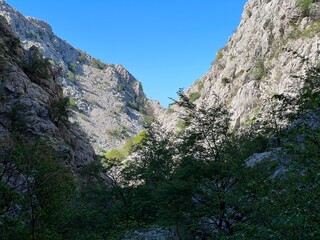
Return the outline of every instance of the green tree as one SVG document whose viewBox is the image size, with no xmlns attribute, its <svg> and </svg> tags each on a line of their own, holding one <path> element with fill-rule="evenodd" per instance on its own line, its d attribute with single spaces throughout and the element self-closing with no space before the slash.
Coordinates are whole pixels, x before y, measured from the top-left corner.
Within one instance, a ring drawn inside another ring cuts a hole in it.
<svg viewBox="0 0 320 240">
<path fill-rule="evenodd" d="M 0 216 L 2 220 L 0 226 L 2 234 L 2 239 L 61 239 L 67 226 L 68 207 L 74 191 L 74 187 L 73 178 L 70 172 L 61 164 L 57 161 L 57 157 L 54 150 L 49 147 L 43 142 L 38 142 L 33 144 L 19 144 L 1 154 L 1 160 L 10 162 L 12 168 L 10 172 L 5 173 L 7 181 L 2 181 L 1 187 L 6 190 L 2 195 L 6 203 L 4 210 Z M 11 202 L 7 202 L 9 195 Z M 9 206 L 10 212 L 6 211 Z"/>
</svg>

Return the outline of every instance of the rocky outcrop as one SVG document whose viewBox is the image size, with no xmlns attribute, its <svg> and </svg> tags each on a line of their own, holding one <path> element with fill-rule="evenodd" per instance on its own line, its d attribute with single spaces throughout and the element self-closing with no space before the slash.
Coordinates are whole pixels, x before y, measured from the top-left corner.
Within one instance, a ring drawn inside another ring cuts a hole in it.
<svg viewBox="0 0 320 240">
<path fill-rule="evenodd" d="M 70 102 L 74 113 L 72 121 L 78 124 L 90 138 L 91 143 L 97 152 L 118 146 L 129 136 L 136 134 L 143 129 L 143 115 L 146 114 L 145 107 L 146 98 L 141 85 L 129 72 L 120 65 L 106 64 L 73 47 L 65 41 L 56 36 L 53 32 L 52 28 L 46 22 L 30 17 L 25 17 L 3 1 L 0 4 L 0 15 L 4 16 L 9 23 L 13 31 L 20 39 L 24 48 L 28 50 L 33 46 L 37 47 L 43 55 L 61 70 L 59 76 L 56 80 L 63 89 L 64 95 L 70 97 Z"/>
<path fill-rule="evenodd" d="M 55 70 L 47 59 L 44 59 L 38 49 L 33 47 L 27 51 L 23 49 L 20 41 L 12 32 L 5 19 L 0 16 L 0 145 L 2 150 L 7 147 L 13 146 L 19 142 L 24 143 L 32 143 L 40 140 L 54 148 L 61 161 L 75 172 L 81 167 L 95 160 L 95 153 L 89 142 L 85 133 L 75 124 L 71 124 L 59 109 L 55 107 L 64 100 L 61 87 L 55 82 Z"/>
<path fill-rule="evenodd" d="M 244 11 L 239 26 L 224 48 L 218 51 L 215 60 L 207 74 L 193 84 L 186 92 L 189 96 L 193 96 L 194 102 L 198 105 L 204 105 L 210 107 L 214 102 L 216 94 L 227 104 L 232 113 L 233 125 L 245 125 L 263 111 L 263 101 L 276 93 L 295 93 L 300 87 L 293 75 L 303 75 L 307 63 L 302 58 L 307 58 L 310 65 L 319 64 L 320 44 L 320 26 L 318 10 L 320 6 L 320 2 L 314 1 L 307 9 L 307 15 L 299 5 L 299 0 L 249 0 L 244 7 Z M 173 105 L 165 114 L 161 114 L 157 117 L 164 124 L 165 128 L 171 131 L 176 128 L 176 124 L 179 108 Z"/>
</svg>

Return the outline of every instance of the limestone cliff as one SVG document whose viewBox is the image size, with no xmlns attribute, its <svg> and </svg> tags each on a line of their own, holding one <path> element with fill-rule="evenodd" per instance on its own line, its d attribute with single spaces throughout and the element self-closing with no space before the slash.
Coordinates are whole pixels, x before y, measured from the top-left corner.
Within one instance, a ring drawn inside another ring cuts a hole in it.
<svg viewBox="0 0 320 240">
<path fill-rule="evenodd" d="M 88 134 L 91 143 L 97 152 L 120 145 L 124 139 L 139 132 L 143 127 L 143 115 L 146 113 L 144 108 L 146 99 L 140 82 L 135 79 L 125 68 L 120 65 L 106 64 L 90 56 L 86 53 L 73 47 L 65 41 L 56 36 L 53 32 L 52 28 L 46 22 L 30 17 L 25 17 L 16 10 L 1 0 L 0 5 L 0 15 L 4 16 L 9 23 L 12 29 L 20 39 L 24 48 L 28 50 L 33 46 L 37 47 L 43 55 L 46 58 L 60 69 L 60 74 L 56 81 L 63 87 L 64 95 L 70 97 L 70 102 L 74 111 L 73 121 L 79 124 L 82 129 Z"/>
<path fill-rule="evenodd" d="M 320 1 L 315 1 L 311 4 L 305 5 L 299 0 L 249 0 L 245 5 L 240 24 L 224 48 L 217 52 L 216 58 L 207 74 L 193 84 L 186 92 L 196 104 L 200 104 L 210 107 L 213 103 L 215 94 L 219 96 L 227 105 L 233 113 L 233 125 L 245 124 L 249 122 L 263 110 L 263 101 L 276 93 L 294 93 L 299 88 L 293 75 L 302 75 L 307 63 L 302 61 L 301 57 L 308 58 L 310 65 L 319 64 L 320 44 Z M 159 113 L 158 117 L 167 130 L 175 129 L 179 108 L 173 104 L 166 112 Z"/>
<path fill-rule="evenodd" d="M 31 47 L 28 51 L 24 50 L 19 39 L 14 35 L 4 18 L 0 16 L 0 140 L 1 152 L 5 148 L 13 146 L 19 143 L 33 143 L 40 140 L 53 147 L 58 154 L 61 161 L 76 173 L 78 168 L 94 161 L 95 157 L 94 151 L 87 139 L 87 135 L 76 125 L 69 122 L 66 115 L 57 107 L 64 101 L 62 89 L 55 81 L 55 70 L 48 60 L 44 59 L 36 47 Z"/>
</svg>

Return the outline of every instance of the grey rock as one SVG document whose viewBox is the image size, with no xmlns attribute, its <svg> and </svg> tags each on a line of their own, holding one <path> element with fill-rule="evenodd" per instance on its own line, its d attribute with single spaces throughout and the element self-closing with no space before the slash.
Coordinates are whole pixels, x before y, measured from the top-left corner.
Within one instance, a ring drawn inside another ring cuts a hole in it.
<svg viewBox="0 0 320 240">
<path fill-rule="evenodd" d="M 95 153 L 86 136 L 81 129 L 76 126 L 71 125 L 67 122 L 57 125 L 50 119 L 49 112 L 52 102 L 63 97 L 63 93 L 62 88 L 52 79 L 51 74 L 35 80 L 28 76 L 27 71 L 23 66 L 34 60 L 42 60 L 41 64 L 41 69 L 51 71 L 45 65 L 41 55 L 34 49 L 24 50 L 15 38 L 13 33 L 3 17 L 0 15 L 0 43 L 1 47 L 0 56 L 3 61 L 1 62 L 0 81 L 0 144 L 4 144 L 8 146 L 16 144 L 17 137 L 21 141 L 31 143 L 39 139 L 45 140 L 47 144 L 53 147 L 57 152 L 60 157 L 61 162 L 65 163 L 76 175 L 79 166 L 83 166 L 95 160 Z M 12 40 L 16 43 L 12 45 Z"/>
<path fill-rule="evenodd" d="M 264 100 L 269 98 L 274 94 L 288 93 L 295 94 L 303 84 L 295 79 L 292 75 L 303 75 L 307 65 L 297 54 L 308 59 L 311 66 L 319 63 L 320 45 L 320 37 L 319 28 L 317 24 L 319 2 L 314 3 L 311 7 L 311 17 L 303 17 L 298 6 L 298 0 L 277 0 L 263 1 L 249 0 L 245 5 L 240 24 L 224 48 L 219 51 L 214 62 L 208 72 L 184 92 L 189 95 L 197 91 L 202 95 L 195 101 L 195 105 L 213 106 L 216 94 L 226 104 L 232 113 L 232 126 L 245 125 L 264 111 Z M 159 112 L 158 118 L 168 132 L 175 129 L 180 110 L 178 106 L 171 106 L 172 112 Z"/>
<path fill-rule="evenodd" d="M 30 49 L 34 46 L 38 48 L 41 54 L 62 70 L 55 80 L 62 86 L 64 95 L 71 98 L 73 105 L 73 117 L 72 121 L 78 124 L 86 132 L 96 152 L 100 153 L 111 148 L 121 145 L 127 137 L 137 134 L 143 129 L 143 115 L 141 112 L 145 107 L 147 100 L 140 83 L 121 65 L 106 64 L 90 56 L 86 53 L 73 47 L 65 41 L 56 36 L 49 24 L 41 20 L 31 17 L 26 17 L 4 2 L 0 6 L 0 15 L 4 16 L 17 36 L 21 39 L 23 46 L 26 50 Z M 27 85 L 27 91 L 39 99 L 45 96 Z M 8 91 L 16 91 L 15 86 L 11 83 L 6 86 Z M 29 59 L 38 54 L 37 52 L 29 51 Z M 45 102 L 45 99 L 40 100 Z"/>
<path fill-rule="evenodd" d="M 316 2 L 312 4 L 311 4 L 309 12 L 309 14 L 312 20 L 316 21 L 320 20 L 320 2 Z"/>
</svg>

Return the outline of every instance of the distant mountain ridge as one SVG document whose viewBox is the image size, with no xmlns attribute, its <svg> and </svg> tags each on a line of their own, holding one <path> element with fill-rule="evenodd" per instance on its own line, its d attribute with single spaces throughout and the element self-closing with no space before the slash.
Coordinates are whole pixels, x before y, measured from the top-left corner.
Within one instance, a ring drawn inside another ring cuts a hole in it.
<svg viewBox="0 0 320 240">
<path fill-rule="evenodd" d="M 4 16 L 10 25 L 13 31 L 20 39 L 24 48 L 28 50 L 33 46 L 36 46 L 44 56 L 61 69 L 60 77 L 57 80 L 62 87 L 64 94 L 70 98 L 70 103 L 73 110 L 73 121 L 77 122 L 80 126 L 88 135 L 91 143 L 97 152 L 101 152 L 107 149 L 119 146 L 125 138 L 136 134 L 143 129 L 143 119 L 145 114 L 147 114 L 146 107 L 147 100 L 140 83 L 121 65 L 106 64 L 90 56 L 86 53 L 73 47 L 65 41 L 56 36 L 53 32 L 49 24 L 41 20 L 31 17 L 25 17 L 20 13 L 2 0 L 0 3 L 0 15 Z"/>
</svg>

